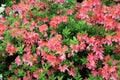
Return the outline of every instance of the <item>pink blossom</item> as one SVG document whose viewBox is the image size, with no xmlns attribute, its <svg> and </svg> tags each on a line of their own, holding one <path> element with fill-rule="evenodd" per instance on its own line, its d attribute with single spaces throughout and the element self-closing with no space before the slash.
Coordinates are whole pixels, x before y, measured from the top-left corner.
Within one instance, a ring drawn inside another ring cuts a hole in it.
<svg viewBox="0 0 120 80">
<path fill-rule="evenodd" d="M 74 67 L 70 67 L 72 68 L 68 69 L 68 74 L 74 77 L 76 76 L 76 68 Z"/>
<path fill-rule="evenodd" d="M 18 66 L 22 65 L 22 60 L 21 62 L 20 56 L 17 56 L 15 60 L 15 62 Z"/>
<path fill-rule="evenodd" d="M 94 71 L 91 72 L 94 77 L 96 77 L 98 74 L 98 72 L 94 70 Z"/>
<path fill-rule="evenodd" d="M 9 56 L 10 56 L 17 52 L 17 50 L 14 46 L 14 45 L 8 42 L 6 48 L 6 53 L 7 51 Z"/>
<path fill-rule="evenodd" d="M 79 50 L 79 45 L 78 44 L 76 45 L 71 44 L 70 47 L 72 50 L 72 52 L 76 52 L 76 54 Z"/>
<path fill-rule="evenodd" d="M 64 4 L 65 0 L 54 0 L 54 1 L 56 4 L 61 3 L 59 4 Z"/>
<path fill-rule="evenodd" d="M 61 17 L 62 22 L 67 22 L 68 21 L 68 17 L 66 16 L 61 16 Z"/>
<path fill-rule="evenodd" d="M 5 12 L 8 16 L 9 14 L 11 9 L 9 8 L 11 7 L 7 7 L 6 9 L 5 7 Z"/>
<path fill-rule="evenodd" d="M 60 57 L 57 57 L 52 54 L 49 55 L 48 54 L 46 58 L 49 63 L 53 66 L 54 66 L 60 63 L 62 61 L 58 58 Z"/>
<path fill-rule="evenodd" d="M 66 65 L 61 66 L 61 64 L 58 69 L 62 72 L 66 72 L 64 71 L 68 70 L 68 66 Z"/>
<path fill-rule="evenodd" d="M 42 24 L 39 28 L 40 32 L 44 33 L 48 28 L 48 27 L 45 23 L 43 26 Z"/>
<path fill-rule="evenodd" d="M 42 69 L 38 69 L 40 70 L 35 70 L 37 71 L 33 72 L 33 77 L 37 79 L 38 80 L 39 74 L 44 71 Z"/>
<path fill-rule="evenodd" d="M 72 9 L 68 9 L 67 11 L 66 9 L 66 14 L 68 15 L 72 15 L 74 11 Z"/>
<path fill-rule="evenodd" d="M 49 49 L 54 50 L 58 50 L 62 45 L 60 44 L 62 44 L 61 40 L 58 40 L 58 39 L 54 37 L 55 38 L 51 38 L 50 41 L 49 39 L 47 45 Z"/>
<path fill-rule="evenodd" d="M 32 32 L 26 32 L 24 35 L 24 42 L 28 44 L 31 44 L 36 43 L 39 38 L 39 37 L 38 33 Z"/>
<path fill-rule="evenodd" d="M 7 28 L 4 24 L 0 24 L 0 35 L 2 35 Z"/>
</svg>

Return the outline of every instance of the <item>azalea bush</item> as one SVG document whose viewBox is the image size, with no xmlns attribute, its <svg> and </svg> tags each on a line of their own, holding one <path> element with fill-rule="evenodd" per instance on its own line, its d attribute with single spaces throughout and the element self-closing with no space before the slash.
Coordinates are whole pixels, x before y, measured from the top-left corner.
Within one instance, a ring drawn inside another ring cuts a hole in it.
<svg viewBox="0 0 120 80">
<path fill-rule="evenodd" d="M 106 5 L 105 0 L 99 1 L 101 0 L 83 0 L 83 2 L 79 3 L 75 0 L 20 0 L 20 2 L 18 3 L 14 1 L 11 6 L 5 8 L 4 15 L 0 19 L 0 74 L 2 74 L 4 80 L 119 80 L 120 78 L 120 7 L 119 0 L 112 1 L 112 5 Z"/>
</svg>

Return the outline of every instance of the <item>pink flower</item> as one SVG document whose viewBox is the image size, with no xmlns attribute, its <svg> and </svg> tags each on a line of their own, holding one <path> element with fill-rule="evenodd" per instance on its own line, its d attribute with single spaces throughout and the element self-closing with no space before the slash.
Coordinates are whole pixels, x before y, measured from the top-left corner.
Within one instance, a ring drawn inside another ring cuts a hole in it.
<svg viewBox="0 0 120 80">
<path fill-rule="evenodd" d="M 60 58 L 63 62 L 66 58 L 66 55 L 64 54 L 63 53 L 60 57 Z"/>
<path fill-rule="evenodd" d="M 120 45 L 117 45 L 116 43 L 115 48 L 113 52 L 117 54 L 119 54 L 120 52 Z"/>
<path fill-rule="evenodd" d="M 50 23 L 49 23 L 52 28 L 57 28 L 60 23 L 63 22 L 67 22 L 68 20 L 68 16 L 55 16 L 51 19 Z"/>
<path fill-rule="evenodd" d="M 62 14 L 63 12 L 62 8 L 61 10 L 59 10 L 58 9 L 57 14 Z"/>
<path fill-rule="evenodd" d="M 102 68 L 101 69 L 101 73 L 102 77 L 106 79 L 107 80 L 109 79 L 110 75 L 108 69 L 109 68 L 108 64 L 104 63 L 104 67 Z"/>
<path fill-rule="evenodd" d="M 95 70 L 96 66 L 96 62 L 93 60 L 88 63 L 87 64 L 88 69 L 90 69 Z"/>
<path fill-rule="evenodd" d="M 5 12 L 8 16 L 10 12 L 10 7 L 6 7 L 8 8 L 5 8 Z"/>
<path fill-rule="evenodd" d="M 1 36 L 0 35 L 0 40 L 3 40 L 5 38 Z"/>
<path fill-rule="evenodd" d="M 26 47 L 24 49 L 25 52 L 31 52 L 31 45 L 26 45 Z"/>
<path fill-rule="evenodd" d="M 77 68 L 73 67 L 69 69 L 68 70 L 68 74 L 74 77 L 76 76 L 76 69 Z"/>
<path fill-rule="evenodd" d="M 81 42 L 79 45 L 79 50 L 81 51 L 85 50 L 86 44 L 85 46 L 85 42 Z"/>
<path fill-rule="evenodd" d="M 66 65 L 61 66 L 61 64 L 58 69 L 62 72 L 66 72 L 64 71 L 68 70 L 68 66 Z"/>
<path fill-rule="evenodd" d="M 53 28 L 57 28 L 57 26 L 61 23 L 61 19 L 60 16 L 54 16 L 50 22 L 50 26 Z"/>
<path fill-rule="evenodd" d="M 94 70 L 96 67 L 96 60 L 98 59 L 97 56 L 92 53 L 89 53 L 87 57 L 87 62 L 88 60 L 87 65 L 87 67 L 90 69 Z"/>
<path fill-rule="evenodd" d="M 87 39 L 86 42 L 87 44 L 88 42 L 89 46 L 94 46 L 96 40 L 94 36 L 92 36 L 92 37 Z"/>
<path fill-rule="evenodd" d="M 56 21 L 50 21 L 50 26 L 53 28 L 57 28 L 58 24 Z"/>
<path fill-rule="evenodd" d="M 33 72 L 33 77 L 37 79 L 38 80 L 39 74 L 44 71 L 42 69 L 38 69 L 40 70 L 35 70 L 37 71 Z"/>
<path fill-rule="evenodd" d="M 14 45 L 8 42 L 6 48 L 6 53 L 7 51 L 9 56 L 14 55 L 12 54 L 17 52 L 17 50 L 14 46 Z"/>
<path fill-rule="evenodd" d="M 98 72 L 94 70 L 94 71 L 91 72 L 94 77 L 96 77 L 98 74 Z"/>
<path fill-rule="evenodd" d="M 29 20 L 27 18 L 23 18 L 23 21 L 24 25 L 29 23 Z"/>
<path fill-rule="evenodd" d="M 28 44 L 31 44 L 36 43 L 39 38 L 39 37 L 38 33 L 32 32 L 26 32 L 24 35 L 24 42 Z"/>
<path fill-rule="evenodd" d="M 25 28 L 21 28 L 21 29 L 19 29 L 15 27 L 13 29 L 12 27 L 9 27 L 11 29 L 11 35 L 12 37 L 16 37 L 17 38 L 19 37 L 19 38 L 23 38 L 24 35 L 23 34 L 25 34 L 27 32 Z M 12 28 L 12 29 L 11 29 Z"/>
<path fill-rule="evenodd" d="M 108 16 L 106 16 L 104 22 L 105 30 L 112 30 L 116 28 L 117 26 L 117 22 L 115 20 Z"/>
<path fill-rule="evenodd" d="M 40 32 L 44 33 L 48 28 L 48 27 L 45 23 L 43 26 L 42 24 L 39 28 Z"/>
<path fill-rule="evenodd" d="M 112 36 L 111 35 L 107 35 L 104 40 L 105 41 L 103 42 L 108 44 L 108 46 L 112 45 Z"/>
<path fill-rule="evenodd" d="M 58 4 L 56 3 L 64 4 L 65 0 L 54 0 L 55 3 Z"/>
<path fill-rule="evenodd" d="M 0 35 L 2 35 L 7 28 L 4 24 L 0 24 Z"/>
<path fill-rule="evenodd" d="M 21 62 L 20 56 L 17 56 L 15 60 L 15 62 L 18 66 L 22 65 L 22 60 Z"/>
<path fill-rule="evenodd" d="M 15 26 L 15 27 L 19 27 L 20 26 L 20 22 L 16 21 L 14 22 Z"/>
<path fill-rule="evenodd" d="M 57 50 L 57 53 L 61 55 L 64 55 L 65 53 L 68 49 L 69 48 L 65 45 L 61 48 L 60 46 Z"/>
<path fill-rule="evenodd" d="M 87 40 L 88 38 L 88 34 L 82 34 L 78 33 L 76 36 L 79 41 Z"/>
<path fill-rule="evenodd" d="M 119 2 L 120 2 L 120 0 L 114 0 L 112 1 Z"/>
<path fill-rule="evenodd" d="M 56 37 L 52 38 L 49 40 L 48 41 L 47 45 L 49 49 L 53 50 L 57 50 L 56 51 L 61 48 L 62 44 L 61 46 L 62 43 L 60 39 L 59 41 L 58 38 L 54 38 Z"/>
<path fill-rule="evenodd" d="M 6 22 L 6 18 L 2 17 L 0 17 L 0 23 L 3 24 Z"/>
<path fill-rule="evenodd" d="M 34 63 L 37 63 L 37 55 L 33 55 L 29 52 L 25 53 L 27 54 L 24 54 L 22 58 L 23 62 L 27 64 L 28 65 L 33 66 Z"/>
<path fill-rule="evenodd" d="M 77 44 L 78 45 L 71 44 L 70 47 L 72 50 L 72 52 L 76 52 L 76 54 L 79 50 L 79 45 Z"/>
<path fill-rule="evenodd" d="M 49 63 L 53 66 L 54 66 L 60 63 L 62 61 L 58 58 L 60 57 L 57 57 L 52 54 L 49 55 L 48 54 L 46 58 Z"/>
<path fill-rule="evenodd" d="M 104 48 L 97 45 L 94 45 L 92 51 L 93 49 L 93 53 L 94 51 L 99 59 L 100 58 L 102 61 L 103 57 Z"/>
<path fill-rule="evenodd" d="M 62 23 L 63 22 L 67 22 L 68 20 L 68 16 L 61 16 Z"/>
<path fill-rule="evenodd" d="M 72 15 L 74 11 L 72 9 L 68 9 L 67 11 L 66 9 L 66 14 L 68 15 Z"/>
</svg>

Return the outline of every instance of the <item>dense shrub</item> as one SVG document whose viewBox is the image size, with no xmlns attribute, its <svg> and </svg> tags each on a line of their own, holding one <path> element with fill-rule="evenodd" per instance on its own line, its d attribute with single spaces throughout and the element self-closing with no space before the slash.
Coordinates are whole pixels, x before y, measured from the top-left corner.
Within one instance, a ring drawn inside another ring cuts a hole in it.
<svg viewBox="0 0 120 80">
<path fill-rule="evenodd" d="M 3 4 L 6 4 L 7 7 L 12 5 L 14 3 L 19 3 L 21 1 L 19 0 L 0 0 L 0 7 L 2 3 Z"/>
<path fill-rule="evenodd" d="M 112 1 L 113 5 L 106 5 L 99 0 L 83 0 L 80 4 L 75 0 L 22 0 L 18 3 L 13 1 L 10 6 L 5 8 L 5 12 L 4 16 L 0 18 L 0 72 L 5 80 L 44 80 L 120 80 L 120 4 Z"/>
</svg>

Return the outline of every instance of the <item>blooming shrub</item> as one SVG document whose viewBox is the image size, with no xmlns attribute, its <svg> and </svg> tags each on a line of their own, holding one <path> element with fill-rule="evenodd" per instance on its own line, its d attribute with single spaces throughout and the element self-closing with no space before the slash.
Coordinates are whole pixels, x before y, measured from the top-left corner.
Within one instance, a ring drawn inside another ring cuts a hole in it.
<svg viewBox="0 0 120 80">
<path fill-rule="evenodd" d="M 0 72 L 3 76 L 4 80 L 61 80 L 120 80 L 120 3 L 115 3 L 111 6 L 107 6 L 99 0 L 85 0 L 81 3 L 77 3 L 76 0 L 21 0 L 17 5 L 15 2 L 10 7 L 6 7 L 5 12 L 5 17 L 1 17 L 0 20 Z"/>
</svg>

